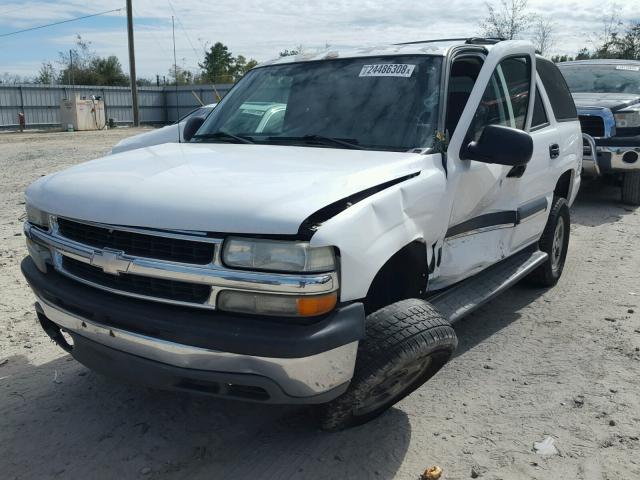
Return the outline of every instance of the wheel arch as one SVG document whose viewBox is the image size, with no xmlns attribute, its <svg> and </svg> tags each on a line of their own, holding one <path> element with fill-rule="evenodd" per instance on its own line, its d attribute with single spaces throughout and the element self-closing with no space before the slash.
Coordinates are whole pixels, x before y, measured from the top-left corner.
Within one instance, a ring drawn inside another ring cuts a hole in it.
<svg viewBox="0 0 640 480">
<path fill-rule="evenodd" d="M 561 197 L 569 202 L 573 196 L 572 194 L 575 177 L 575 171 L 572 169 L 570 169 L 561 174 L 556 184 L 554 190 L 554 197 Z"/>
<path fill-rule="evenodd" d="M 363 302 L 367 314 L 398 301 L 413 298 L 423 298 L 426 294 L 429 271 L 427 249 L 425 239 L 420 238 L 412 241 L 401 248 L 392 255 L 387 260 L 377 272 L 370 284 Z"/>
</svg>

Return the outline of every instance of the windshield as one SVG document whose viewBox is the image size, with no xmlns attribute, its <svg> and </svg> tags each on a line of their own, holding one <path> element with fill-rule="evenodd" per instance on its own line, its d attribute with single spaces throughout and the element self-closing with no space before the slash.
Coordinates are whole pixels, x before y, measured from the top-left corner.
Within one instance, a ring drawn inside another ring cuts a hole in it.
<svg viewBox="0 0 640 480">
<path fill-rule="evenodd" d="M 586 65 L 558 65 L 564 76 L 571 92 L 578 93 L 582 92 L 587 93 L 640 93 L 640 65 Z"/>
<path fill-rule="evenodd" d="M 437 126 L 442 57 L 416 55 L 343 59 L 336 59 L 261 67 L 251 71 L 241 80 L 215 109 L 194 137 L 195 142 L 221 142 L 302 145 L 337 148 L 355 148 L 396 151 L 431 147 Z"/>
</svg>

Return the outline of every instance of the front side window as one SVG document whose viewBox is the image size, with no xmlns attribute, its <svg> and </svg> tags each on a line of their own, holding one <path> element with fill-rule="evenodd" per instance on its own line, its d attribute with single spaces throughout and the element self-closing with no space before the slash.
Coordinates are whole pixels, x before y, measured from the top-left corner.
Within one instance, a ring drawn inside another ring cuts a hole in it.
<svg viewBox="0 0 640 480">
<path fill-rule="evenodd" d="M 470 140 L 478 140 L 487 125 L 501 125 L 524 130 L 528 108 L 531 76 L 530 60 L 524 57 L 516 57 L 503 60 L 495 70 L 484 93 L 471 125 L 469 133 Z"/>
<path fill-rule="evenodd" d="M 195 142 L 237 142 L 286 145 L 305 145 L 336 148 L 355 148 L 394 151 L 431 147 L 438 124 L 442 57 L 424 55 L 398 56 L 336 59 L 259 67 L 248 73 L 221 102 L 194 137 Z"/>
<path fill-rule="evenodd" d="M 445 125 L 445 130 L 450 138 L 453 135 L 462 114 L 466 106 L 483 64 L 483 57 L 467 55 L 457 59 L 453 62 L 450 73 L 447 97 L 447 109 Z"/>
</svg>

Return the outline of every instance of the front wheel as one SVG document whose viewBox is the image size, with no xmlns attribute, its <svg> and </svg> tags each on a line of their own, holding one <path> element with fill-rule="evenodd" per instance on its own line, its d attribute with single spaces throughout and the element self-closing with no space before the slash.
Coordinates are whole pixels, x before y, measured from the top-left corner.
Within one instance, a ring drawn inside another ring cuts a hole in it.
<svg viewBox="0 0 640 480">
<path fill-rule="evenodd" d="M 630 205 L 636 206 L 640 206 L 640 171 L 635 171 L 626 173 L 623 176 L 622 195 L 622 199 L 623 203 Z"/>
<path fill-rule="evenodd" d="M 539 286 L 550 287 L 555 285 L 561 277 L 564 267 L 566 259 L 570 234 L 570 214 L 567 201 L 563 198 L 557 196 L 554 201 L 545 229 L 539 243 L 540 250 L 548 254 L 548 260 L 529 275 L 528 280 L 532 283 Z"/>
<path fill-rule="evenodd" d="M 387 306 L 369 315 L 366 321 L 366 338 L 360 342 L 354 374 L 348 389 L 343 395 L 319 408 L 321 428 L 328 431 L 336 431 L 365 423 L 381 414 L 394 404 L 418 388 L 436 373 L 451 357 L 457 346 L 457 337 L 451 325 L 428 302 L 417 299 L 408 299 Z"/>
</svg>

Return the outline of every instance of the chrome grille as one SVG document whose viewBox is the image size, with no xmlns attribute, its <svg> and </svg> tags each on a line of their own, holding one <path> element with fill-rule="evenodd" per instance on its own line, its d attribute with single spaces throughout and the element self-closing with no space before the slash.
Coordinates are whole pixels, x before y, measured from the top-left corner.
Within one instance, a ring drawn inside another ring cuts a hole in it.
<svg viewBox="0 0 640 480">
<path fill-rule="evenodd" d="M 26 222 L 23 228 L 27 239 L 49 250 L 54 268 L 61 273 L 81 282 L 116 293 L 142 299 L 199 308 L 215 309 L 217 293 L 224 289 L 275 294 L 316 295 L 332 292 L 338 289 L 337 272 L 316 273 L 311 274 L 256 272 L 228 268 L 222 264 L 219 254 L 223 239 L 212 238 L 201 232 L 150 230 L 141 228 L 94 223 L 51 216 L 51 228 L 45 229 Z"/>
<path fill-rule="evenodd" d="M 100 268 L 66 257 L 62 257 L 62 268 L 68 273 L 84 280 L 107 288 L 149 297 L 155 297 L 183 302 L 204 304 L 209 298 L 211 291 L 211 287 L 206 285 L 134 275 L 125 273 L 117 275 L 107 274 Z"/>
<path fill-rule="evenodd" d="M 581 126 L 582 132 L 593 137 L 601 137 L 605 136 L 605 126 L 603 117 L 592 115 L 580 115 L 579 118 Z"/>
<path fill-rule="evenodd" d="M 128 255 L 193 264 L 207 264 L 213 261 L 215 246 L 210 243 L 159 236 L 123 230 L 116 230 L 103 227 L 74 221 L 58 217 L 57 221 L 60 234 L 65 237 L 80 243 L 102 249 L 107 248 L 121 251 Z"/>
</svg>

